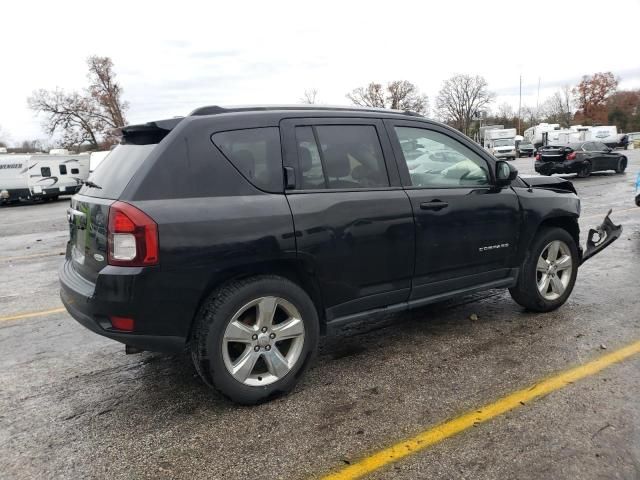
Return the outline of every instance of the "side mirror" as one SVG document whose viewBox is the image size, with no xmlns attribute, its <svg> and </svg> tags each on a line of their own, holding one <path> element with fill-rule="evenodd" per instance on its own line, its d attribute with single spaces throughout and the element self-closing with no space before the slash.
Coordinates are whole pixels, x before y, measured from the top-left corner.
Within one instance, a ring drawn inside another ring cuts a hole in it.
<svg viewBox="0 0 640 480">
<path fill-rule="evenodd" d="M 517 169 L 511 164 L 505 161 L 496 161 L 496 167 L 495 174 L 497 187 L 506 187 L 510 185 L 517 177 L 518 173 Z"/>
</svg>

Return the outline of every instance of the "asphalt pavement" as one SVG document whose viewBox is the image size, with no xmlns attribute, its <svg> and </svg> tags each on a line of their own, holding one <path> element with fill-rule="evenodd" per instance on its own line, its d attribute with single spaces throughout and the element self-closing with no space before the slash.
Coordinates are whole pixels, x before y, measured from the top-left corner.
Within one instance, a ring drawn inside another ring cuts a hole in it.
<svg viewBox="0 0 640 480">
<path fill-rule="evenodd" d="M 0 207 L 0 473 L 2 479 L 60 478 L 159 479 L 318 478 L 358 462 L 380 450 L 561 372 L 640 340 L 640 208 L 634 205 L 634 185 L 640 166 L 640 150 L 627 151 L 630 162 L 626 174 L 597 173 L 583 180 L 570 175 L 582 199 L 581 236 L 613 207 L 612 220 L 625 226 L 622 238 L 580 268 L 574 292 L 564 307 L 547 314 L 530 314 L 513 302 L 506 291 L 493 290 L 367 323 L 360 323 L 322 340 L 318 359 L 292 394 L 257 407 L 238 407 L 216 396 L 198 378 L 186 355 L 141 354 L 125 355 L 124 346 L 85 330 L 60 307 L 57 274 L 68 235 L 65 214 L 68 198 L 56 202 Z M 640 354 L 464 431 L 398 461 L 380 466 L 369 477 L 378 479 L 528 478 L 640 478 Z M 512 162 L 523 174 L 534 174 L 531 157 Z"/>
</svg>

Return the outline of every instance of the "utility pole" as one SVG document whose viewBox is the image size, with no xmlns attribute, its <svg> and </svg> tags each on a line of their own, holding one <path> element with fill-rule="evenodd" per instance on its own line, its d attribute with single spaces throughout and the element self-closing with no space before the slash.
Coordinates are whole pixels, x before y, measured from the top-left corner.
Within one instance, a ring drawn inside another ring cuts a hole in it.
<svg viewBox="0 0 640 480">
<path fill-rule="evenodd" d="M 540 87 L 540 83 L 541 77 L 539 77 L 538 84 L 537 96 L 536 109 L 536 117 L 538 117 L 539 111 L 538 113 L 539 107 L 539 101 Z"/>
<path fill-rule="evenodd" d="M 518 128 L 517 132 L 519 136 L 520 135 L 521 129 L 521 107 L 522 87 L 522 76 L 520 73 L 519 92 L 519 98 L 518 119 Z"/>
</svg>

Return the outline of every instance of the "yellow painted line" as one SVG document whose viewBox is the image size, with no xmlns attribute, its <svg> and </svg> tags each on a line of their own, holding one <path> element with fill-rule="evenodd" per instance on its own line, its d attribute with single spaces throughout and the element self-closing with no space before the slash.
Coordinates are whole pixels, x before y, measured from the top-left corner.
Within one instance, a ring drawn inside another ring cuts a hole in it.
<svg viewBox="0 0 640 480">
<path fill-rule="evenodd" d="M 27 255 L 10 257 L 0 257 L 0 262 L 6 262 L 33 258 L 37 258 L 49 256 L 60 256 L 64 255 L 64 252 L 60 252 L 54 253 L 46 252 L 48 253 L 43 253 Z"/>
<path fill-rule="evenodd" d="M 485 422 L 534 400 L 561 389 L 581 379 L 591 376 L 612 365 L 640 353 L 640 341 L 636 341 L 630 345 L 564 372 L 548 378 L 526 388 L 510 394 L 490 404 L 484 406 L 438 425 L 415 436 L 372 454 L 334 473 L 325 476 L 323 480 L 350 480 L 359 478 L 442 441 L 476 425 Z"/>
<path fill-rule="evenodd" d="M 66 310 L 63 306 L 59 308 L 51 309 L 42 311 L 26 313 L 14 315 L 10 316 L 0 317 L 0 322 L 16 320 L 36 317 L 59 313 L 66 312 Z"/>
<path fill-rule="evenodd" d="M 615 214 L 631 211 L 640 211 L 640 207 L 634 207 L 636 208 L 631 208 L 619 210 L 613 210 L 612 214 L 615 218 Z M 595 214 L 579 217 L 582 219 L 600 217 L 604 218 L 605 214 L 601 213 L 597 213 L 599 214 Z"/>
</svg>

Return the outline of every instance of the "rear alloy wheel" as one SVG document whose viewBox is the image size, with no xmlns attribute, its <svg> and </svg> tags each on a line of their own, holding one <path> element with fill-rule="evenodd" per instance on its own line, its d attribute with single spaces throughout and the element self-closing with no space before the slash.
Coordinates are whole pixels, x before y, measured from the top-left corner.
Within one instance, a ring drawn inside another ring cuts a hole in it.
<svg viewBox="0 0 640 480">
<path fill-rule="evenodd" d="M 577 175 L 579 178 L 584 178 L 588 177 L 591 173 L 592 169 L 592 166 L 590 162 L 585 162 L 580 166 L 578 170 Z"/>
<path fill-rule="evenodd" d="M 192 358 L 196 369 L 205 382 L 233 401 L 248 405 L 262 402 L 291 390 L 309 365 L 317 349 L 319 326 L 316 308 L 306 292 L 289 280 L 275 276 L 257 276 L 228 284 L 212 294 L 203 304 L 194 331 L 191 347 Z"/>
<path fill-rule="evenodd" d="M 626 157 L 621 157 L 618 161 L 616 168 L 616 173 L 621 174 L 626 170 L 627 165 L 627 161 Z"/>
<path fill-rule="evenodd" d="M 519 304 L 532 311 L 543 312 L 554 310 L 563 304 L 569 296 L 575 284 L 579 262 L 579 255 L 574 239 L 566 230 L 555 227 L 550 228 L 543 228 L 537 235 L 521 268 L 517 285 L 510 289 L 511 296 Z"/>
<path fill-rule="evenodd" d="M 305 337 L 305 328 L 299 311 L 288 301 L 279 297 L 269 296 L 256 299 L 241 307 L 228 324 L 223 337 L 222 356 L 228 372 L 239 382 L 249 386 L 265 386 L 283 379 L 296 364 L 300 356 Z"/>
</svg>

